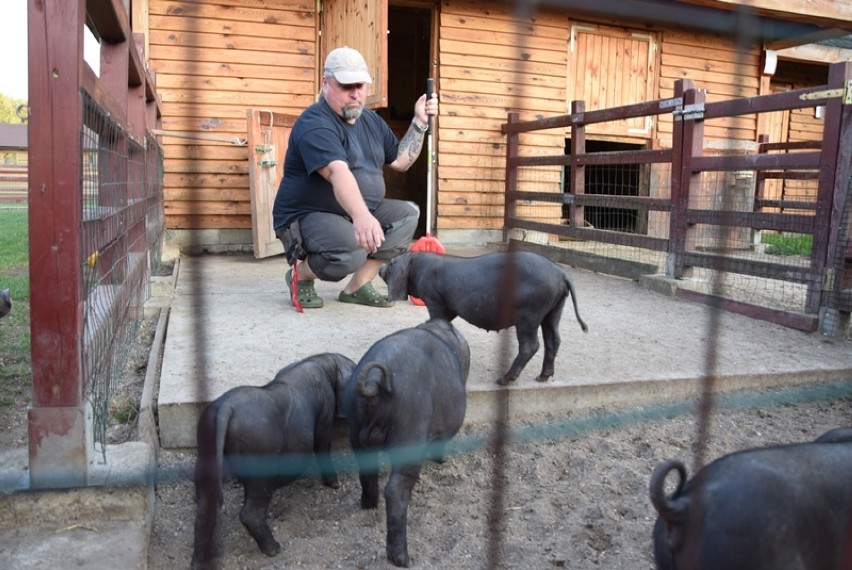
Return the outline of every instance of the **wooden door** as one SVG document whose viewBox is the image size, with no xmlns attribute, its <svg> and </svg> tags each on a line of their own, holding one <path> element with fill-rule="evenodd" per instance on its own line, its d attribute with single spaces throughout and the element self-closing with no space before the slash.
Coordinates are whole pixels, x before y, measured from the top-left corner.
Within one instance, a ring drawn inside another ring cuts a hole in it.
<svg viewBox="0 0 852 570">
<path fill-rule="evenodd" d="M 247 140 L 249 159 L 249 172 L 252 226 L 253 250 L 256 258 L 263 258 L 283 253 L 283 246 L 276 236 L 273 227 L 272 210 L 279 183 L 283 172 L 284 159 L 292 127 L 297 117 L 293 115 L 277 113 L 267 110 L 247 109 Z"/>
<path fill-rule="evenodd" d="M 321 48 L 319 63 L 321 67 L 328 53 L 335 48 L 346 45 L 358 50 L 365 58 L 373 80 L 367 92 L 367 106 L 371 108 L 383 108 L 388 106 L 388 50 L 387 46 L 388 20 L 388 0 L 364 0 L 363 3 L 350 0 L 327 0 L 323 5 Z"/>
<path fill-rule="evenodd" d="M 590 24 L 571 25 L 568 65 L 567 105 L 570 110 L 570 101 L 584 100 L 586 111 L 605 109 L 648 101 L 656 98 L 656 37 L 650 33 Z M 623 121 L 602 123 L 587 126 L 587 135 L 601 134 L 623 136 L 651 137 L 653 124 L 651 117 L 640 117 Z"/>
</svg>

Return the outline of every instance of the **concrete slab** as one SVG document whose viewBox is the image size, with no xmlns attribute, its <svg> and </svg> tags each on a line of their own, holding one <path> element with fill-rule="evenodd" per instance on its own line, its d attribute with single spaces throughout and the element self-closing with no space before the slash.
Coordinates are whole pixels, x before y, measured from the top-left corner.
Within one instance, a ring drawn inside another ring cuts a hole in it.
<svg viewBox="0 0 852 570">
<path fill-rule="evenodd" d="M 721 313 L 715 326 L 712 309 L 647 290 L 635 282 L 568 267 L 578 295 L 580 314 L 589 326 L 589 334 L 582 333 L 569 304 L 564 311 L 560 328 L 562 340 L 553 381 L 541 384 L 534 381 L 541 367 L 543 349 L 531 360 L 518 381 L 508 389 L 508 412 L 511 419 L 546 412 L 648 404 L 697 394 L 701 377 L 714 374 L 718 391 L 852 379 L 852 343 L 789 329 L 736 314 Z M 388 310 L 340 303 L 336 298 L 344 283 L 317 282 L 316 289 L 325 301 L 325 308 L 297 313 L 291 306 L 285 281 L 286 264 L 281 256 L 257 261 L 251 254 L 181 257 L 170 314 L 158 395 L 160 443 L 165 448 L 194 447 L 197 418 L 204 406 L 234 385 L 265 385 L 284 365 L 318 352 L 339 352 L 357 361 L 374 342 L 401 328 L 415 326 L 428 319 L 426 308 L 401 301 Z M 495 382 L 517 352 L 513 329 L 499 333 L 482 331 L 457 318 L 454 323 L 470 343 L 472 356 L 467 423 L 487 422 L 493 418 L 498 389 Z M 455 249 L 452 254 L 479 255 L 486 249 Z"/>
<path fill-rule="evenodd" d="M 150 446 L 142 441 L 107 447 L 107 461 L 95 459 L 91 486 L 68 489 L 28 491 L 25 467 L 20 478 L 21 488 L 18 492 L 0 495 L 0 568 L 33 569 L 76 568 L 82 570 L 95 570 L 115 566 L 131 569 L 147 569 L 147 551 L 153 517 L 153 486 L 151 481 L 154 463 Z"/>
</svg>

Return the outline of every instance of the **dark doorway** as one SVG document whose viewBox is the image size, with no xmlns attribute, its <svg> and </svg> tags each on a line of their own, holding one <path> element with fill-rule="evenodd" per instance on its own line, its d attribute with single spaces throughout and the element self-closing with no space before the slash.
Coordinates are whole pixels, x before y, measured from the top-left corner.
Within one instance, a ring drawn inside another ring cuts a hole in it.
<svg viewBox="0 0 852 570">
<path fill-rule="evenodd" d="M 584 192 L 589 195 L 640 196 L 640 177 L 642 169 L 640 164 L 612 164 L 610 165 L 589 165 L 585 167 L 585 179 Z M 599 229 L 636 233 L 644 226 L 637 209 L 619 208 L 600 206 L 584 206 L 584 221 L 588 227 Z M 617 142 L 589 140 L 586 143 L 586 153 L 592 153 L 637 150 L 645 148 L 641 145 Z M 563 218 L 569 218 L 568 205 L 563 207 Z M 566 139 L 565 153 L 570 153 L 570 139 Z M 570 166 L 566 167 L 565 180 L 570 181 Z"/>
<path fill-rule="evenodd" d="M 377 110 L 387 121 L 399 139 L 405 134 L 413 117 L 414 102 L 426 91 L 426 81 L 430 74 L 432 57 L 431 52 L 432 9 L 390 5 L 388 11 L 388 108 Z M 415 238 L 424 235 L 426 223 L 427 175 L 425 148 L 415 165 L 405 174 L 386 169 L 387 198 L 407 200 L 417 203 L 421 209 L 420 223 Z"/>
</svg>

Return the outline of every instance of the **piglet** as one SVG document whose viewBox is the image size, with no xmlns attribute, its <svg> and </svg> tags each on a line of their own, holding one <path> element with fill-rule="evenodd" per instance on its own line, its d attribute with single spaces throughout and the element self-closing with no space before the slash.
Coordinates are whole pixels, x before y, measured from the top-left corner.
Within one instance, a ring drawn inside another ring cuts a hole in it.
<svg viewBox="0 0 852 570">
<path fill-rule="evenodd" d="M 475 257 L 461 257 L 423 252 L 407 252 L 394 258 L 380 267 L 380 275 L 387 285 L 389 300 L 402 300 L 409 296 L 419 298 L 425 303 L 430 317 L 451 321 L 457 316 L 484 330 L 495 331 L 515 326 L 519 351 L 510 368 L 497 382 L 502 386 L 514 381 L 539 348 L 538 329 L 541 328 L 545 349 L 543 365 L 537 380 L 542 383 L 553 376 L 555 358 L 560 345 L 559 323 L 566 298 L 571 297 L 576 317 L 583 331 L 587 332 L 588 328 L 579 315 L 575 291 L 566 271 L 545 257 L 531 252 L 498 252 Z"/>
<path fill-rule="evenodd" d="M 214 557 L 214 535 L 218 510 L 223 501 L 222 480 L 226 474 L 234 475 L 244 488 L 244 500 L 239 519 L 265 555 L 273 556 L 279 553 L 280 547 L 266 521 L 269 504 L 275 490 L 290 483 L 309 470 L 315 454 L 324 485 L 339 488 L 339 481 L 332 464 L 330 452 L 333 436 L 333 423 L 338 410 L 338 395 L 353 371 L 355 363 L 347 357 L 332 353 L 323 353 L 306 358 L 281 369 L 271 382 L 262 387 L 244 386 L 231 389 L 209 404 L 200 417 L 197 429 L 198 453 L 195 471 L 197 508 L 195 524 L 195 540 L 192 563 L 194 569 L 210 568 Z"/>
<path fill-rule="evenodd" d="M 361 359 L 343 391 L 343 404 L 349 432 L 349 439 L 357 461 L 362 492 L 361 508 L 376 508 L 378 504 L 378 451 L 387 451 L 392 472 L 384 489 L 387 525 L 386 555 L 395 566 L 408 567 L 410 563 L 407 541 L 407 512 L 413 489 L 419 478 L 422 464 L 427 458 L 443 462 L 446 444 L 462 426 L 466 410 L 466 383 L 470 367 L 470 351 L 466 340 L 448 321 L 433 319 L 416 327 L 400 330 L 376 342 Z"/>
<path fill-rule="evenodd" d="M 690 480 L 686 482 L 686 468 L 679 460 L 667 460 L 657 467 L 650 480 L 650 500 L 659 514 L 653 531 L 654 554 L 658 570 L 852 570 L 852 428 L 840 428 L 828 432 L 813 442 L 749 449 L 724 456 L 703 468 Z M 667 476 L 674 471 L 678 476 L 676 487 L 667 497 L 664 487 Z"/>
</svg>

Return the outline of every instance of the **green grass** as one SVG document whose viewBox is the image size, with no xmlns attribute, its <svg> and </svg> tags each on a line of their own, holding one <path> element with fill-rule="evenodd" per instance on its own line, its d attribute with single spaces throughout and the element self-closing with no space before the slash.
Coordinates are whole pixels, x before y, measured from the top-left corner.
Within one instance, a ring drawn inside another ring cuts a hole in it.
<svg viewBox="0 0 852 570">
<path fill-rule="evenodd" d="M 29 301 L 28 232 L 28 214 L 26 209 L 15 208 L 13 209 L 0 209 L 0 289 L 10 288 L 13 301 Z"/>
<path fill-rule="evenodd" d="M 1 208 L 0 213 L 0 289 L 10 288 L 12 298 L 12 312 L 0 320 L 0 409 L 7 408 L 24 409 L 29 402 L 31 394 L 30 329 L 30 310 L 28 248 L 28 224 L 26 208 Z"/>
<path fill-rule="evenodd" d="M 808 234 L 774 233 L 763 233 L 761 237 L 762 243 L 766 244 L 766 253 L 771 255 L 788 256 L 793 255 L 810 256 L 812 249 L 812 236 Z"/>
</svg>

